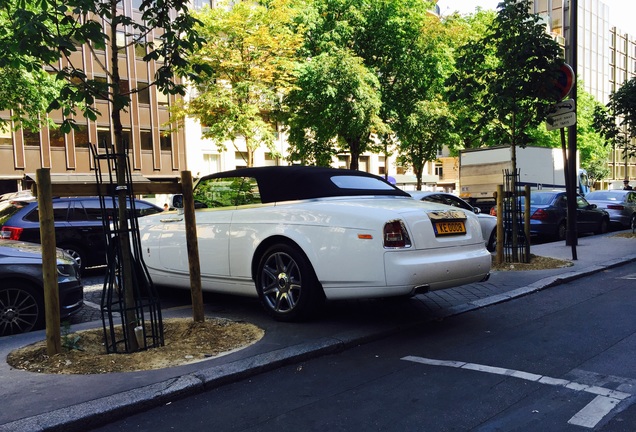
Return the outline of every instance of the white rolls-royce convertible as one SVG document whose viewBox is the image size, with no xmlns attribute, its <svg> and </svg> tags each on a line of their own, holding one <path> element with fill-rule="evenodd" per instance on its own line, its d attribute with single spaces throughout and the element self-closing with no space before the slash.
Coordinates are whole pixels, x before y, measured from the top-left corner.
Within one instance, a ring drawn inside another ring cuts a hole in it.
<svg viewBox="0 0 636 432">
<path fill-rule="evenodd" d="M 471 212 L 443 205 L 414 200 L 410 195 L 377 176 L 365 172 L 306 166 L 278 166 L 240 169 L 208 175 L 196 182 L 194 190 L 197 238 L 203 291 L 259 296 L 266 311 L 278 321 L 302 320 L 314 315 L 325 300 L 406 296 L 486 280 L 490 272 L 491 254 L 486 250 L 477 216 Z M 189 269 L 181 195 L 173 198 L 175 210 L 139 218 L 143 259 L 155 284 L 190 289 Z"/>
</svg>

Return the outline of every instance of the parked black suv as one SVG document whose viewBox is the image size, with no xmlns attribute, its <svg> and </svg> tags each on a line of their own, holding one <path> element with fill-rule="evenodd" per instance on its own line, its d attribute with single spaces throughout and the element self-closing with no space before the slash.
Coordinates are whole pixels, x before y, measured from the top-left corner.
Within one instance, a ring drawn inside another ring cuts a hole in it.
<svg viewBox="0 0 636 432">
<path fill-rule="evenodd" d="M 53 198 L 53 212 L 55 228 L 56 245 L 73 256 L 82 269 L 88 267 L 106 264 L 106 244 L 99 198 L 95 197 L 77 197 L 73 198 Z M 37 200 L 14 200 L 8 205 L 0 206 L 0 238 L 40 243 L 40 232 L 38 206 Z M 157 213 L 164 210 L 151 203 L 141 200 L 135 200 L 135 209 L 138 216 L 143 216 Z M 111 200 L 107 199 L 105 204 L 112 205 Z"/>
</svg>

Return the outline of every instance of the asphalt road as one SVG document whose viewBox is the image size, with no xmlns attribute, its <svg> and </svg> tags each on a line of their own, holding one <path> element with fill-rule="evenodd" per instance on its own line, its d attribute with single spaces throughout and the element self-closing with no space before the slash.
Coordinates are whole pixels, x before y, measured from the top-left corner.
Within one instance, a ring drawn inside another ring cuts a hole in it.
<svg viewBox="0 0 636 432">
<path fill-rule="evenodd" d="M 624 432 L 636 430 L 636 364 L 633 360 L 636 356 L 636 263 L 631 263 L 589 277 L 500 304 L 463 314 L 337 354 L 286 367 L 163 406 L 99 428 L 93 432 L 135 431 L 312 431 L 560 431 L 583 431 Z"/>
</svg>

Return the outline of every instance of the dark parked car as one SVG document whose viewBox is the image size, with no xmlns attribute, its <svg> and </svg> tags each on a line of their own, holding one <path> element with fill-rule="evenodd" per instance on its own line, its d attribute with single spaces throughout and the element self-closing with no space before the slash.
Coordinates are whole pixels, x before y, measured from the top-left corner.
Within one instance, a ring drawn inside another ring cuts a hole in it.
<svg viewBox="0 0 636 432">
<path fill-rule="evenodd" d="M 55 227 L 56 245 L 74 257 L 82 269 L 88 267 L 106 264 L 106 243 L 99 198 L 95 197 L 77 197 L 73 198 L 53 198 L 53 212 Z M 27 201 L 13 200 L 9 206 L 0 208 L 0 238 L 40 243 L 40 231 L 38 207 L 37 201 Z M 138 217 L 162 212 L 163 209 L 151 203 L 141 200 L 135 200 L 135 210 Z M 105 203 L 112 206 L 112 202 L 109 198 Z"/>
<path fill-rule="evenodd" d="M 597 207 L 606 210 L 609 214 L 611 223 L 619 224 L 623 227 L 632 229 L 636 228 L 636 191 L 632 190 L 601 190 L 588 193 L 585 198 L 591 203 L 597 205 Z"/>
<path fill-rule="evenodd" d="M 530 211 L 531 215 L 530 224 L 530 231 L 531 235 L 535 235 L 555 237 L 560 240 L 564 240 L 566 237 L 567 225 L 566 227 L 567 204 L 566 192 L 560 191 L 532 191 L 530 201 Z M 577 233 L 604 233 L 608 231 L 609 223 L 609 214 L 604 210 L 597 208 L 597 206 L 589 203 L 586 199 L 577 194 L 577 210 L 576 214 L 577 222 Z"/>
<path fill-rule="evenodd" d="M 0 239 L 0 336 L 22 333 L 43 327 L 45 320 L 41 246 L 37 244 Z M 79 274 L 79 266 L 70 256 L 60 249 L 57 250 L 57 270 L 60 310 L 61 319 L 67 318 L 81 308 L 83 304 L 83 288 Z"/>
</svg>

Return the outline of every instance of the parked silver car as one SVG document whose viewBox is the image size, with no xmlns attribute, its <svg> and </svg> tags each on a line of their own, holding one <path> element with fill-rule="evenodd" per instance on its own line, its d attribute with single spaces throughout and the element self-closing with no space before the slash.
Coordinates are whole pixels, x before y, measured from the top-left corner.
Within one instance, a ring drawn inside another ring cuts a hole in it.
<svg viewBox="0 0 636 432">
<path fill-rule="evenodd" d="M 585 197 L 589 203 L 596 204 L 598 208 L 606 210 L 610 216 L 610 222 L 613 224 L 620 224 L 622 227 L 634 229 L 636 226 L 636 191 L 630 190 L 600 190 L 588 193 Z"/>
<path fill-rule="evenodd" d="M 462 199 L 452 194 L 443 192 L 423 191 L 409 191 L 408 193 L 415 199 L 458 207 L 473 212 L 477 214 L 485 244 L 489 252 L 494 252 L 496 245 L 496 232 L 497 218 L 487 214 L 483 214 L 479 208 L 472 206 Z"/>
<path fill-rule="evenodd" d="M 45 322 L 44 289 L 41 248 L 39 244 L 0 239 L 0 337 L 29 331 L 43 327 Z M 79 311 L 83 304 L 83 286 L 80 278 L 79 267 L 72 257 L 58 248 L 57 253 L 57 274 L 59 295 L 60 317 L 64 319 Z"/>
</svg>

